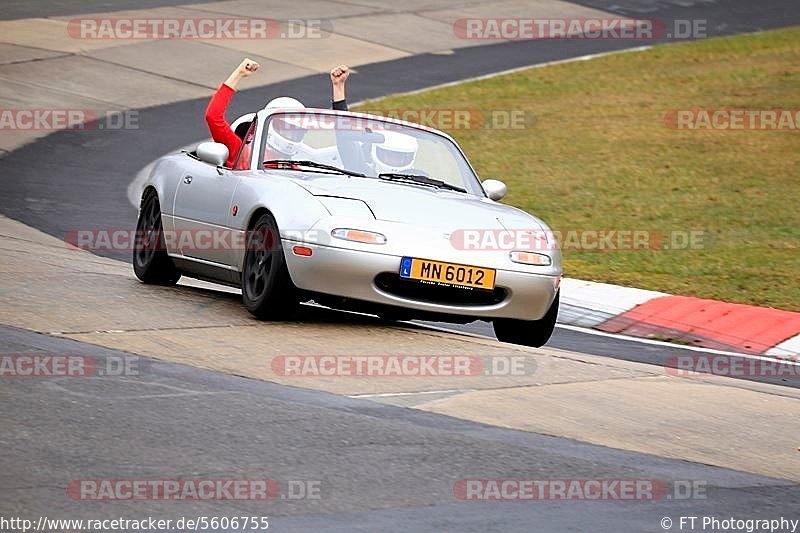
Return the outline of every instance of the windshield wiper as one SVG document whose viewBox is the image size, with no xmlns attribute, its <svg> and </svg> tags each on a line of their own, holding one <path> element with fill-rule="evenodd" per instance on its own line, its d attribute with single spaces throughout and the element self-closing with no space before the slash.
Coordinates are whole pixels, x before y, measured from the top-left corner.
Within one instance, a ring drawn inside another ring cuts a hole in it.
<svg viewBox="0 0 800 533">
<path fill-rule="evenodd" d="M 364 174 L 330 165 L 309 160 L 272 159 L 263 162 L 264 165 L 277 165 L 276 169 L 292 170 L 292 166 L 302 166 L 320 169 L 355 177 L 366 177 Z"/>
<path fill-rule="evenodd" d="M 402 181 L 419 184 L 466 193 L 466 189 L 450 184 L 442 180 L 431 178 L 422 175 L 395 173 L 382 173 L 377 176 L 381 179 L 392 181 Z"/>
</svg>

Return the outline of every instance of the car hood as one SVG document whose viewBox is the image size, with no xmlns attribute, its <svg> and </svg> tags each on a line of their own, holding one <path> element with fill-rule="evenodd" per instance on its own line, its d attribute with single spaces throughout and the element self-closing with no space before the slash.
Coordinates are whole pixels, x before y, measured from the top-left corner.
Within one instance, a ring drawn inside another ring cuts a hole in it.
<svg viewBox="0 0 800 533">
<path fill-rule="evenodd" d="M 471 195 L 428 187 L 396 183 L 371 178 L 321 177 L 294 181 L 314 196 L 330 196 L 342 198 L 360 200 L 368 205 L 377 220 L 411 224 L 428 227 L 445 228 L 449 230 L 464 229 L 490 229 L 495 230 L 516 228 L 541 229 L 542 225 L 536 218 L 515 208 Z"/>
</svg>

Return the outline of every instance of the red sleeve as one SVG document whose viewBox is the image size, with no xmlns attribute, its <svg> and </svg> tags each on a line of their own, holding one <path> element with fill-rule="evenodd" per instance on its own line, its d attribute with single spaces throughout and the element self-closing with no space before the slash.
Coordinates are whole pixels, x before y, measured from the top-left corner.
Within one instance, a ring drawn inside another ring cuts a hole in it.
<svg viewBox="0 0 800 533">
<path fill-rule="evenodd" d="M 215 93 L 212 98 L 207 107 L 205 117 L 212 137 L 215 142 L 225 144 L 229 151 L 229 156 L 226 166 L 230 167 L 237 155 L 242 144 L 241 140 L 233 131 L 225 118 L 225 111 L 235 90 L 223 83 Z"/>
</svg>

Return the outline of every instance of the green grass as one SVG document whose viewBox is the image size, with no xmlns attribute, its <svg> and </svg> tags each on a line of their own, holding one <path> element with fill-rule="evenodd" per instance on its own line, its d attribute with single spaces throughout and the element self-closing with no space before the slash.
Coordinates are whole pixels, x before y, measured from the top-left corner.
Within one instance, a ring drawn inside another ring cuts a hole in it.
<svg viewBox="0 0 800 533">
<path fill-rule="evenodd" d="M 380 113 L 398 109 L 453 109 L 522 110 L 534 116 L 533 123 L 523 130 L 460 129 L 452 131 L 481 177 L 498 177 L 507 183 L 510 193 L 504 201 L 538 215 L 556 229 L 636 229 L 668 234 L 673 231 L 702 230 L 710 236 L 703 248 L 694 250 L 606 251 L 565 251 L 565 276 L 730 301 L 800 311 L 800 131 L 692 131 L 667 127 L 664 115 L 676 109 L 800 109 L 800 27 L 764 33 L 661 46 L 646 51 L 613 55 L 588 61 L 556 65 L 405 96 L 399 95 L 363 104 L 358 110 Z"/>
</svg>

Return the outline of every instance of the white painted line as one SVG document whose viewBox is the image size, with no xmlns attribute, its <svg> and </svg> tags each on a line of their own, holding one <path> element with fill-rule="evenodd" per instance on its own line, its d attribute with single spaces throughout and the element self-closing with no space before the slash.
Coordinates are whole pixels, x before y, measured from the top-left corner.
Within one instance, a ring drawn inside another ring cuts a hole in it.
<svg viewBox="0 0 800 533">
<path fill-rule="evenodd" d="M 669 295 L 661 292 L 620 286 L 604 283 L 564 278 L 561 285 L 561 305 L 558 317 L 558 323 L 570 324 L 585 327 L 591 327 L 596 326 L 616 316 L 626 312 L 652 299 Z"/>
<path fill-rule="evenodd" d="M 685 345 L 650 339 L 629 336 L 601 331 L 589 328 L 559 323 L 554 327 L 587 334 L 643 344 L 653 345 L 676 350 L 685 350 L 720 355 L 732 356 L 786 364 L 800 365 L 800 360 L 788 359 L 781 357 L 770 357 L 765 355 L 749 354 Z M 490 340 L 497 340 L 492 336 L 484 335 L 438 326 L 413 322 L 409 322 L 409 324 L 443 332 Z M 595 355 L 584 352 L 575 352 L 587 355 Z"/>
<path fill-rule="evenodd" d="M 752 354 L 746 354 L 737 352 L 713 349 L 667 342 L 653 339 L 634 337 L 612 333 L 586 328 L 564 324 L 557 324 L 555 327 L 594 335 L 647 344 L 668 348 L 708 353 L 713 354 L 735 356 L 773 362 L 786 363 L 786 359 L 778 357 L 769 357 L 764 355 Z M 796 365 L 800 364 L 800 361 L 789 360 L 788 362 Z"/>
<path fill-rule="evenodd" d="M 582 333 L 625 341 L 662 347 L 671 349 L 692 351 L 717 355 L 725 355 L 779 363 L 785 363 L 800 365 L 800 360 L 788 359 L 777 354 L 768 354 L 764 355 L 750 354 L 686 345 L 651 339 L 623 335 L 614 333 L 610 333 L 585 327 L 559 323 L 554 327 Z M 399 321 L 399 323 L 421 328 L 475 338 L 497 341 L 494 336 L 487 335 L 440 326 L 411 321 Z M 336 311 L 356 315 L 374 317 L 370 314 L 346 310 L 334 310 Z M 308 302 L 303 304 L 320 308 L 331 309 L 315 302 Z M 778 357 L 772 357 L 768 355 L 778 355 Z M 589 353 L 585 355 L 595 355 Z M 791 356 L 796 354 L 786 354 Z"/>
<path fill-rule="evenodd" d="M 782 342 L 765 352 L 768 355 L 779 356 L 777 357 L 784 356 L 795 357 L 800 356 L 800 334 L 795 336 Z"/>
</svg>

